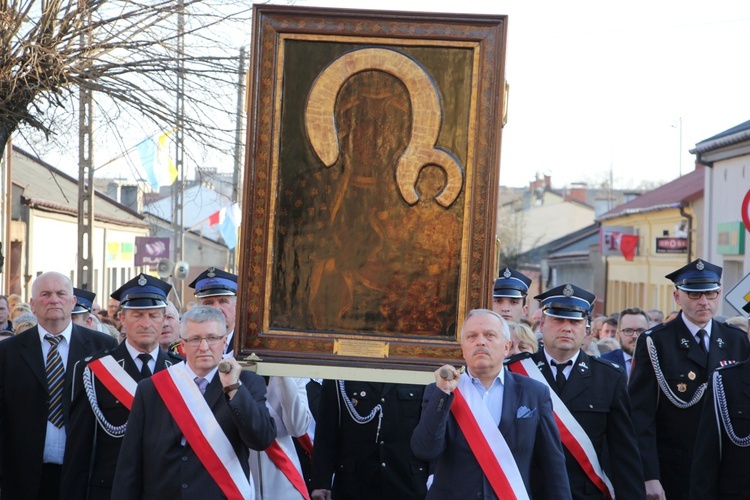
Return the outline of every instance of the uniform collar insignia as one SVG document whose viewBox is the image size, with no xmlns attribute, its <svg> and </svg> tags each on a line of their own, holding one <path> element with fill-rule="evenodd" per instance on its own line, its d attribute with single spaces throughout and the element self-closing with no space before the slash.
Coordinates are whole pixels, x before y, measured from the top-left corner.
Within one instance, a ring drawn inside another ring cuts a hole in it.
<svg viewBox="0 0 750 500">
<path fill-rule="evenodd" d="M 724 342 L 722 338 L 718 338 L 717 337 L 716 342 L 718 346 L 718 347 L 723 348 L 724 346 Z"/>
<path fill-rule="evenodd" d="M 681 338 L 680 341 L 681 346 L 687 348 L 689 348 L 689 341 L 685 338 Z"/>
<path fill-rule="evenodd" d="M 545 364 L 545 362 L 544 361 L 540 361 L 537 363 L 537 367 L 540 368 L 542 368 Z"/>
<path fill-rule="evenodd" d="M 583 362 L 578 363 L 578 366 L 582 369 L 587 370 L 588 368 L 588 367 L 585 362 L 581 361 Z"/>
</svg>

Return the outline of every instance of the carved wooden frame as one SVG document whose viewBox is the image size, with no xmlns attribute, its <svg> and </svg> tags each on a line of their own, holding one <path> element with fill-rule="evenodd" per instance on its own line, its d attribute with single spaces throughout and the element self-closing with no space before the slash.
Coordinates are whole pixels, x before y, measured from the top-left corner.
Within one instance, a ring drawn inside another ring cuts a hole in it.
<svg viewBox="0 0 750 500">
<path fill-rule="evenodd" d="M 494 276 L 494 242 L 501 134 L 504 105 L 504 58 L 507 17 L 503 16 L 457 15 L 346 10 L 259 5 L 254 6 L 252 62 L 248 80 L 248 125 L 242 225 L 239 257 L 240 273 L 237 312 L 238 347 L 242 355 L 256 354 L 267 362 L 409 370 L 431 370 L 443 363 L 461 359 L 456 333 L 469 310 L 487 305 Z M 411 93 L 411 119 L 426 126 L 411 129 L 411 139 L 427 143 L 423 151 L 406 150 L 397 165 L 411 161 L 417 164 L 395 169 L 400 196 L 411 205 L 419 198 L 416 186 L 421 164 L 439 165 L 445 172 L 445 188 L 433 200 L 459 214 L 458 284 L 455 303 L 450 304 L 452 331 L 439 335 L 414 335 L 409 332 L 357 331 L 275 327 L 271 312 L 277 305 L 271 301 L 285 291 L 272 275 L 280 254 L 280 214 L 286 211 L 279 179 L 292 179 L 286 155 L 292 120 L 304 120 L 308 146 L 325 166 L 337 158 L 335 124 L 331 125 L 337 93 L 348 77 L 364 68 L 397 75 Z M 458 171 L 440 143 L 441 116 L 434 111 L 451 97 L 415 91 L 423 78 L 419 54 L 439 63 L 444 54 L 458 54 L 468 65 L 460 70 L 471 76 L 466 85 L 471 94 L 463 97 L 466 106 L 454 114 L 465 117 L 466 128 L 453 130 L 454 135 L 465 135 L 466 150 L 456 154 Z M 313 65 L 328 43 L 351 47 L 327 61 L 325 71 L 317 72 L 312 88 L 303 90 L 308 104 L 301 110 L 293 81 L 308 83 L 302 73 L 308 70 L 306 64 L 292 65 L 292 54 L 306 54 Z M 292 111 L 305 118 L 295 118 Z"/>
</svg>

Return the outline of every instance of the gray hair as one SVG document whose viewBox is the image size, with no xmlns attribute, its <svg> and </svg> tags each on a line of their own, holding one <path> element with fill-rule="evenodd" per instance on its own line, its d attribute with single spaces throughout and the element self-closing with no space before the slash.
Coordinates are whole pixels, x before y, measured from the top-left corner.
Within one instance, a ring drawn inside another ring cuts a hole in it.
<svg viewBox="0 0 750 500">
<path fill-rule="evenodd" d="M 17 325 L 18 325 L 24 322 L 29 322 L 34 324 L 35 326 L 37 323 L 37 318 L 31 313 L 25 313 L 21 315 L 20 315 L 14 320 L 12 322 L 15 329 Z"/>
<path fill-rule="evenodd" d="M 181 337 L 186 331 L 188 322 L 198 323 L 215 322 L 220 325 L 220 332 L 221 336 L 226 335 L 226 318 L 220 309 L 210 306 L 197 306 L 185 312 L 181 319 L 180 333 Z"/>
<path fill-rule="evenodd" d="M 463 339 L 465 327 L 466 323 L 471 317 L 483 314 L 495 317 L 500 321 L 501 325 L 501 332 L 506 342 L 511 341 L 511 336 L 509 328 L 507 323 L 505 319 L 499 314 L 489 309 L 473 309 L 467 314 L 463 324 L 461 328 L 461 339 Z"/>
</svg>

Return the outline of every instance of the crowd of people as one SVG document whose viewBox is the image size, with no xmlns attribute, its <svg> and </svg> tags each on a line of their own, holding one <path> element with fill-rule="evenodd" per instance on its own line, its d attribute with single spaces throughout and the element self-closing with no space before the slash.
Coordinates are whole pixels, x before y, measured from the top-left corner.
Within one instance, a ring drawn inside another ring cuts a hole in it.
<svg viewBox="0 0 750 500">
<path fill-rule="evenodd" d="M 238 276 L 210 267 L 191 283 L 196 303 L 182 313 L 168 299 L 172 285 L 142 273 L 111 293 L 106 310 L 99 307 L 94 293 L 75 288 L 65 275 L 50 271 L 35 278 L 28 305 L 15 296 L 0 296 L 0 328 L 8 332 L 0 344 L 0 495 L 6 499 L 88 499 L 215 498 L 279 500 L 524 498 L 559 499 L 712 499 L 745 497 L 750 488 L 740 469 L 750 454 L 750 424 L 746 417 L 750 368 L 747 324 L 714 315 L 721 296 L 721 268 L 700 258 L 666 276 L 675 285 L 673 296 L 679 310 L 667 316 L 632 305 L 612 317 L 591 318 L 596 295 L 569 282 L 534 297 L 540 308 L 528 319 L 530 278 L 506 266 L 494 283 L 491 309 L 470 310 L 458 333 L 464 366 L 443 365 L 434 372 L 435 383 L 427 385 L 259 376 L 242 368 L 233 355 Z"/>
</svg>

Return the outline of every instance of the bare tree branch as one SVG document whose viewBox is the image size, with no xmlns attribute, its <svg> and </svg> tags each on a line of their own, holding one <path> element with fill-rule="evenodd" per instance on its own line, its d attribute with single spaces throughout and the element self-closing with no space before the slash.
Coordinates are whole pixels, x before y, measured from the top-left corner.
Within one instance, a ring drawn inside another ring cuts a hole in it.
<svg viewBox="0 0 750 500">
<path fill-rule="evenodd" d="M 251 3 L 222 0 L 184 0 L 185 24 L 185 52 L 178 53 L 177 1 L 95 0 L 0 0 L 0 153 L 13 132 L 20 129 L 43 133 L 47 138 L 62 137 L 76 128 L 78 90 L 83 87 L 94 91 L 97 104 L 97 123 L 111 127 L 117 133 L 117 122 L 127 116 L 131 122 L 148 118 L 156 128 L 166 130 L 176 127 L 175 94 L 180 61 L 185 65 L 186 113 L 183 130 L 188 137 L 228 149 L 234 133 L 233 115 L 237 89 L 237 45 L 227 38 L 227 34 L 240 34 L 250 26 Z"/>
</svg>

